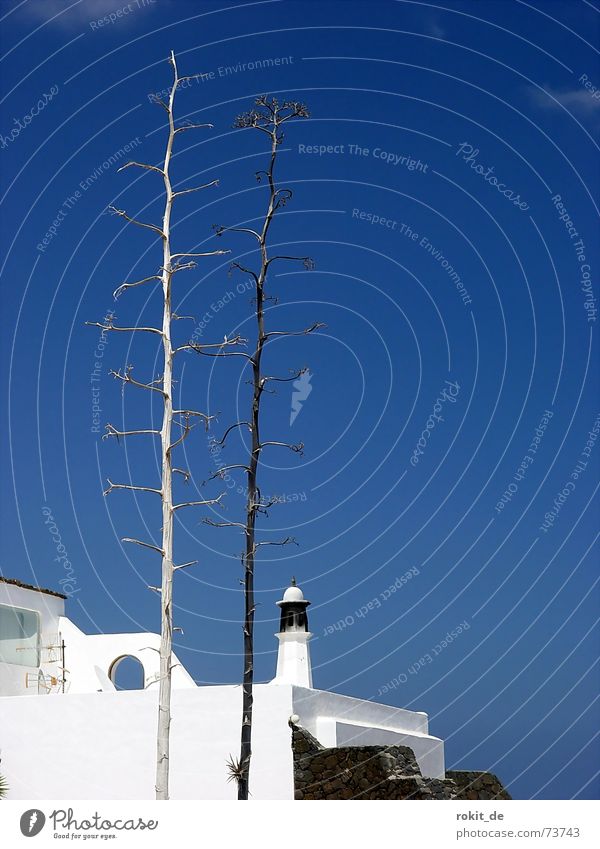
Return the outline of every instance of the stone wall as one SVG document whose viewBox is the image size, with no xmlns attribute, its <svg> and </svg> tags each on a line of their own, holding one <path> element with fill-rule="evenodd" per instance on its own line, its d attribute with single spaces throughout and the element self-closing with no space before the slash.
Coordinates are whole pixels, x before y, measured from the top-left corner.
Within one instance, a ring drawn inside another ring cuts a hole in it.
<svg viewBox="0 0 600 849">
<path fill-rule="evenodd" d="M 454 782 L 457 789 L 455 798 L 463 800 L 486 800 L 495 799 L 508 800 L 512 798 L 495 774 L 486 772 L 474 771 L 447 771 L 446 776 Z"/>
<path fill-rule="evenodd" d="M 498 779 L 489 773 L 471 772 L 450 772 L 445 780 L 423 778 L 412 749 L 404 746 L 368 746 L 325 748 L 306 730 L 291 724 L 294 771 L 295 798 L 299 800 L 342 799 L 418 800 L 451 799 L 511 799 Z"/>
</svg>

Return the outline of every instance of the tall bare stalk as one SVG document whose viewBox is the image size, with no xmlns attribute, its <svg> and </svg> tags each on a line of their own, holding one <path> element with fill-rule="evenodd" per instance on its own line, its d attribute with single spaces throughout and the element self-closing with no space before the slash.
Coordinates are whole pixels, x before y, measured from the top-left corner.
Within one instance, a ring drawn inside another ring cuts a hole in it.
<svg viewBox="0 0 600 849">
<path fill-rule="evenodd" d="M 123 384 L 145 389 L 160 396 L 164 402 L 161 430 L 149 429 L 122 431 L 107 423 L 105 437 L 121 438 L 136 435 L 151 435 L 159 437 L 161 449 L 161 488 L 109 482 L 105 495 L 114 490 L 149 492 L 159 496 L 162 504 L 162 538 L 160 546 L 128 537 L 123 540 L 155 551 L 162 557 L 161 587 L 148 587 L 161 595 L 161 632 L 159 656 L 159 680 L 156 775 L 156 798 L 163 801 L 169 797 L 172 653 L 173 635 L 173 580 L 175 572 L 194 563 L 174 564 L 173 555 L 174 514 L 184 507 L 211 505 L 220 502 L 221 498 L 173 503 L 173 475 L 179 472 L 187 482 L 191 476 L 188 470 L 173 468 L 173 450 L 183 443 L 196 424 L 203 423 L 207 428 L 210 417 L 205 413 L 189 409 L 173 409 L 173 367 L 176 354 L 184 350 L 198 350 L 198 345 L 187 344 L 174 347 L 172 339 L 172 324 L 177 318 L 172 309 L 172 284 L 175 273 L 196 267 L 196 258 L 221 255 L 229 252 L 222 250 L 188 253 L 173 253 L 171 243 L 171 216 L 175 198 L 217 185 L 217 180 L 200 186 L 174 191 L 171 178 L 171 160 L 175 138 L 179 133 L 200 128 L 211 128 L 211 124 L 195 124 L 188 121 L 176 123 L 174 110 L 177 87 L 194 77 L 178 75 L 175 56 L 172 51 L 169 59 L 173 73 L 173 80 L 166 101 L 155 95 L 154 101 L 167 112 L 168 136 L 162 167 L 132 161 L 120 168 L 137 167 L 154 172 L 161 176 L 164 184 L 164 206 L 162 226 L 140 222 L 121 210 L 111 207 L 114 213 L 131 223 L 155 233 L 162 242 L 162 264 L 158 273 L 137 281 L 124 283 L 113 292 L 116 299 L 127 290 L 154 281 L 159 281 L 162 292 L 162 327 L 118 327 L 111 323 L 87 322 L 105 331 L 118 332 L 143 332 L 158 335 L 162 344 L 162 375 L 147 382 L 140 382 L 132 376 L 132 365 L 111 374 Z M 239 343 L 239 339 L 227 340 L 202 347 L 219 349 Z"/>
<path fill-rule="evenodd" d="M 284 447 L 296 453 L 302 453 L 303 445 L 276 441 L 263 441 L 260 434 L 261 418 L 261 399 L 270 382 L 284 382 L 297 380 L 307 369 L 302 369 L 286 377 L 266 376 L 263 371 L 263 353 L 269 341 L 276 338 L 309 334 L 323 325 L 317 324 L 299 331 L 268 331 L 265 327 L 265 302 L 269 299 L 264 291 L 268 273 L 273 263 L 278 260 L 301 261 L 307 269 L 313 266 L 309 257 L 268 254 L 268 232 L 277 213 L 292 197 L 291 189 L 278 187 L 275 178 L 275 169 L 279 147 L 283 140 L 282 125 L 292 119 L 308 117 L 307 107 L 299 103 L 286 101 L 280 104 L 277 99 L 263 96 L 255 100 L 255 108 L 239 116 L 233 126 L 240 128 L 253 128 L 267 135 L 270 151 L 268 168 L 256 174 L 258 182 L 266 180 L 268 193 L 266 210 L 260 228 L 236 227 L 216 227 L 218 236 L 227 231 L 245 233 L 257 242 L 258 264 L 255 270 L 234 261 L 232 267 L 251 277 L 254 282 L 254 298 L 256 334 L 254 352 L 250 354 L 235 354 L 246 357 L 251 367 L 252 395 L 248 420 L 237 422 L 227 429 L 222 439 L 214 443 L 223 447 L 230 432 L 239 427 L 246 427 L 250 434 L 250 450 L 247 464 L 221 467 L 212 477 L 222 476 L 231 469 L 240 468 L 245 471 L 247 480 L 247 495 L 244 523 L 205 521 L 217 527 L 236 527 L 242 530 L 245 537 L 245 548 L 242 558 L 244 574 L 244 621 L 243 628 L 244 656 L 240 758 L 231 757 L 228 764 L 231 778 L 237 782 L 239 800 L 247 800 L 249 793 L 253 708 L 255 599 L 254 594 L 255 556 L 260 547 L 266 545 L 286 545 L 295 541 L 291 536 L 279 541 L 256 541 L 256 522 L 258 513 L 264 514 L 277 501 L 262 498 L 258 481 L 261 452 L 268 447 Z"/>
</svg>

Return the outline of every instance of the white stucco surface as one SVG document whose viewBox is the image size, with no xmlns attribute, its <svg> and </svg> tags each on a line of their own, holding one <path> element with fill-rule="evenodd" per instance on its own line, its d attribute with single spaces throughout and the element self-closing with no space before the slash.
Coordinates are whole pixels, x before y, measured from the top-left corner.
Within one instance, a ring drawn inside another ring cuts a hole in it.
<svg viewBox="0 0 600 849">
<path fill-rule="evenodd" d="M 114 692 L 115 688 L 111 679 L 111 670 L 122 657 L 132 657 L 139 660 L 143 668 L 145 688 L 156 685 L 159 675 L 159 635 L 145 632 L 133 633 L 86 635 L 64 613 L 65 602 L 62 597 L 0 581 L 0 605 L 36 612 L 39 618 L 40 626 L 39 655 L 40 667 L 0 662 L 0 697 L 17 695 L 36 696 L 45 689 L 38 687 L 37 680 L 39 671 L 48 683 L 48 693 L 52 695 L 63 690 L 68 693 Z M 173 654 L 172 685 L 174 689 L 196 687 L 195 682 Z M 57 683 L 51 684 L 51 679 L 57 679 Z"/>
<path fill-rule="evenodd" d="M 276 633 L 279 643 L 276 672 L 276 676 L 271 683 L 276 684 L 294 684 L 312 689 L 312 671 L 308 644 L 312 636 L 311 632 L 291 632 L 289 633 Z M 297 589 L 295 586 L 290 589 Z"/>
<path fill-rule="evenodd" d="M 0 741 L 2 748 L 2 767 L 11 788 L 9 798 L 18 799 L 153 799 L 154 749 L 157 703 L 156 688 L 150 690 L 59 695 L 35 698 L 11 697 L 0 699 Z M 443 777 L 443 743 L 427 735 L 427 716 L 325 692 L 284 685 L 256 684 L 251 783 L 254 800 L 281 800 L 293 798 L 293 773 L 289 717 L 297 713 L 301 723 L 325 746 L 399 743 L 413 747 L 425 776 Z M 171 798 L 176 799 L 235 799 L 235 787 L 227 781 L 226 759 L 238 753 L 241 704 L 241 689 L 236 686 L 209 686 L 173 690 L 172 712 Z"/>
<path fill-rule="evenodd" d="M 160 635 L 146 632 L 115 634 L 85 635 L 68 620 L 62 619 L 61 630 L 68 635 L 64 638 L 68 648 L 66 653 L 72 681 L 69 692 L 85 692 L 90 691 L 80 681 L 79 667 L 82 672 L 86 664 L 93 666 L 97 674 L 110 676 L 111 670 L 122 657 L 134 657 L 141 663 L 144 673 L 144 687 L 157 686 L 159 678 L 159 657 Z M 195 682 L 173 653 L 172 684 L 173 689 L 196 687 Z"/>
<path fill-rule="evenodd" d="M 0 740 L 2 748 L 2 768 L 10 787 L 9 799 L 154 799 L 155 745 L 157 706 L 156 688 L 146 691 L 132 691 L 61 695 L 35 698 L 11 697 L 0 699 Z M 171 799 L 235 799 L 236 787 L 227 781 L 226 761 L 230 754 L 238 755 L 241 706 L 241 688 L 236 686 L 213 686 L 173 691 L 171 738 Z M 272 687 L 260 685 L 255 688 L 255 707 L 252 774 L 253 799 L 293 799 L 292 756 L 288 720 L 291 713 L 291 687 Z"/>
</svg>

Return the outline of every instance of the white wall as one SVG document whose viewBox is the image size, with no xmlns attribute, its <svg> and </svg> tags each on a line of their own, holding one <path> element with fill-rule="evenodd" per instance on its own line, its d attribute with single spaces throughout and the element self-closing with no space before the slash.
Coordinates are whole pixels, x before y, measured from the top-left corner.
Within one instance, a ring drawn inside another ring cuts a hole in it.
<svg viewBox="0 0 600 849">
<path fill-rule="evenodd" d="M 311 726 L 318 716 L 332 716 L 347 722 L 367 723 L 367 724 L 423 734 L 428 734 L 428 717 L 426 713 L 411 711 L 326 691 L 308 689 L 295 686 L 293 692 L 294 711 L 304 719 L 302 723 L 312 734 Z M 334 740 L 326 745 L 336 745 Z"/>
<path fill-rule="evenodd" d="M 58 663 L 49 663 L 50 653 L 44 647 L 56 642 L 59 629 L 59 617 L 64 613 L 64 599 L 45 593 L 20 587 L 0 581 L 0 604 L 37 611 L 40 617 L 41 641 L 41 669 L 47 675 L 61 675 Z M 39 695 L 37 686 L 27 686 L 27 680 L 31 685 L 38 675 L 38 667 L 0 663 L 0 695 Z"/>
<path fill-rule="evenodd" d="M 158 695 L 154 686 L 148 690 L 55 695 L 34 698 L 12 697 L 0 698 L 0 747 L 2 751 L 2 770 L 9 782 L 11 799 L 154 799 L 155 743 Z M 293 771 L 289 717 L 297 713 L 301 725 L 314 734 L 324 746 L 401 744 L 413 747 L 424 776 L 443 777 L 443 742 L 427 734 L 427 719 L 425 715 L 334 694 L 287 685 L 256 684 L 251 777 L 253 800 L 281 800 L 293 798 Z M 227 782 L 226 759 L 239 754 L 241 686 L 208 686 L 174 689 L 172 699 L 171 798 L 176 799 L 235 799 L 236 785 Z"/>
<path fill-rule="evenodd" d="M 132 691 L 61 695 L 26 699 L 18 697 L 0 699 L 0 747 L 2 751 L 2 770 L 10 786 L 9 799 L 154 799 L 155 745 L 157 706 L 156 688 L 146 691 Z M 171 799 L 235 799 L 236 785 L 227 782 L 226 760 L 230 754 L 238 757 L 241 713 L 241 688 L 236 686 L 213 686 L 174 690 L 172 700 Z M 256 685 L 251 783 L 253 799 L 293 799 L 293 776 L 290 728 L 288 722 L 292 709 L 291 686 Z"/>
<path fill-rule="evenodd" d="M 300 718 L 300 724 L 313 734 L 325 747 L 372 745 L 404 745 L 412 748 L 423 775 L 432 778 L 445 778 L 444 742 L 428 734 L 428 718 L 425 713 L 415 712 L 350 697 L 330 692 L 293 687 L 293 710 Z"/>
<path fill-rule="evenodd" d="M 144 632 L 136 633 L 86 635 L 64 616 L 61 620 L 61 629 L 65 643 L 65 653 L 68 670 L 68 693 L 94 692 L 100 690 L 115 690 L 114 685 L 109 678 L 113 664 L 121 658 L 127 656 L 136 658 L 142 664 L 144 677 L 144 687 L 157 686 L 159 678 L 159 654 L 160 638 L 158 634 Z M 173 653 L 172 664 L 172 688 L 196 688 L 196 683 Z"/>
<path fill-rule="evenodd" d="M 40 668 L 46 677 L 65 678 L 64 690 L 69 693 L 114 692 L 115 688 L 109 677 L 112 663 L 125 656 L 137 658 L 143 666 L 145 687 L 155 686 L 159 677 L 159 635 L 151 633 L 137 633 L 86 635 L 64 615 L 64 599 L 0 582 L 0 604 L 37 611 L 40 618 L 41 640 L 40 667 L 0 662 L 0 697 L 22 695 L 39 695 L 36 679 Z M 195 682 L 177 659 L 173 654 L 172 688 L 196 687 Z M 51 695 L 63 690 L 61 683 L 51 688 Z M 58 647 L 64 641 L 64 674 L 62 666 L 62 653 Z M 50 645 L 55 645 L 51 656 Z M 50 662 L 52 656 L 57 662 Z"/>
</svg>

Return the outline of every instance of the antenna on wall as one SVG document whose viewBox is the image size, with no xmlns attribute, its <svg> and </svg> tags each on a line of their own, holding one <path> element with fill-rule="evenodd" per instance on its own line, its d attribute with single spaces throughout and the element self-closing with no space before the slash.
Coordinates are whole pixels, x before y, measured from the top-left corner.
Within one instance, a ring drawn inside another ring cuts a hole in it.
<svg viewBox="0 0 600 849">
<path fill-rule="evenodd" d="M 38 694 L 63 693 L 68 689 L 67 675 L 68 671 L 65 666 L 65 644 L 60 633 L 48 635 L 48 643 L 40 647 L 40 666 L 44 665 L 57 664 L 56 674 L 46 672 L 41 668 L 36 672 L 26 673 L 26 688 L 37 688 Z"/>
</svg>

